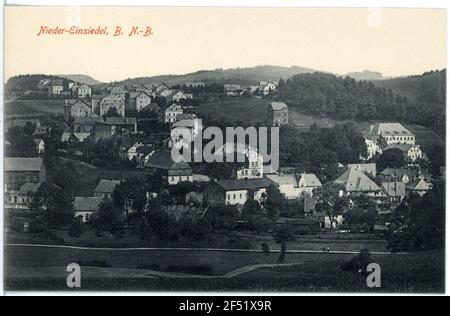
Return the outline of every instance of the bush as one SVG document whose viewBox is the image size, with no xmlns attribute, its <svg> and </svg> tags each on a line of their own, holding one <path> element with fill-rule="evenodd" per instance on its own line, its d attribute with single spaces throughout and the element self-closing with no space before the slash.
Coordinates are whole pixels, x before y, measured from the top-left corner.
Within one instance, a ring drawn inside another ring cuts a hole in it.
<svg viewBox="0 0 450 316">
<path fill-rule="evenodd" d="M 367 249 L 363 249 L 358 255 L 354 257 L 349 261 L 343 264 L 342 263 L 341 270 L 345 272 L 361 273 L 365 273 L 366 271 L 367 266 L 372 262 L 371 254 L 369 250 Z"/>
<path fill-rule="evenodd" d="M 77 238 L 79 237 L 83 234 L 82 219 L 78 217 L 76 219 L 75 217 L 69 228 L 68 236 L 73 237 Z"/>
</svg>

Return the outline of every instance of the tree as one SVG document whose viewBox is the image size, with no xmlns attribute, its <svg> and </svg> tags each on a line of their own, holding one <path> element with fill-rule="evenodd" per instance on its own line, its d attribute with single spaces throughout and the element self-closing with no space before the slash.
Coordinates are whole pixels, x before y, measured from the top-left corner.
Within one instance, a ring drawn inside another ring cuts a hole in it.
<svg viewBox="0 0 450 316">
<path fill-rule="evenodd" d="M 287 242 L 295 239 L 289 227 L 290 226 L 285 225 L 281 225 L 283 226 L 278 226 L 275 231 L 273 237 L 277 243 L 281 244 L 281 250 L 279 259 L 279 263 L 283 264 L 284 263 L 287 251 Z"/>
<path fill-rule="evenodd" d="M 70 225 L 68 235 L 71 237 L 75 237 L 77 238 L 81 236 L 83 232 L 83 226 L 82 219 L 79 217 L 75 217 Z"/>
<path fill-rule="evenodd" d="M 109 232 L 113 232 L 122 226 L 122 214 L 123 216 L 122 210 L 117 207 L 112 201 L 105 199 L 100 203 L 98 211 L 94 214 L 92 220 L 92 224 L 97 233 Z"/>
<path fill-rule="evenodd" d="M 239 211 L 236 206 L 232 205 L 220 204 L 209 206 L 204 216 L 204 220 L 209 222 L 211 227 L 215 230 L 231 230 L 235 228 L 237 224 L 239 217 Z"/>
<path fill-rule="evenodd" d="M 286 209 L 287 201 L 284 195 L 280 192 L 278 188 L 272 185 L 267 190 L 262 196 L 261 204 L 263 211 L 270 220 L 274 223 L 278 220 L 282 209 Z"/>
<path fill-rule="evenodd" d="M 406 251 L 421 251 L 445 248 L 445 182 L 439 181 L 434 184 L 433 189 L 422 197 L 415 194 L 404 200 L 400 206 L 393 212 L 390 221 L 389 230 L 386 235 L 388 246 L 393 252 Z"/>
<path fill-rule="evenodd" d="M 400 149 L 394 148 L 396 149 L 390 149 L 383 152 L 378 158 L 376 162 L 377 164 L 377 168 L 380 172 L 381 171 L 387 168 L 400 168 L 404 167 L 406 163 L 405 158 L 402 151 Z"/>
<path fill-rule="evenodd" d="M 269 220 L 264 216 L 262 208 L 260 204 L 256 201 L 252 200 L 248 200 L 244 205 L 242 211 L 242 220 L 244 220 L 246 224 L 247 229 L 252 231 L 256 231 L 258 234 L 267 228 L 269 224 Z"/>
<path fill-rule="evenodd" d="M 343 192 L 343 188 L 340 184 L 336 184 L 332 182 L 328 182 L 321 187 L 315 190 L 314 193 L 317 197 L 318 195 L 319 202 L 316 206 L 316 211 L 317 211 L 329 217 L 330 222 L 332 226 L 336 222 L 338 215 L 343 214 L 345 210 L 349 207 L 349 198 L 340 194 Z"/>
<path fill-rule="evenodd" d="M 61 226 L 70 224 L 73 218 L 73 201 L 72 197 L 55 184 L 46 182 L 45 182 L 40 185 L 37 191 L 33 196 L 30 205 L 30 209 L 38 215 L 43 213 L 47 230 L 51 228 L 58 228 Z"/>
</svg>

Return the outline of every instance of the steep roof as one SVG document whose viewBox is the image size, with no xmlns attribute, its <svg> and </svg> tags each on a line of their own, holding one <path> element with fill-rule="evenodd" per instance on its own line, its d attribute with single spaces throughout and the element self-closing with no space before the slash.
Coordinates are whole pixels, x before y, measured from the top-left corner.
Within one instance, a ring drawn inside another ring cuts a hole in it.
<svg viewBox="0 0 450 316">
<path fill-rule="evenodd" d="M 418 179 L 407 184 L 406 187 L 408 190 L 417 191 L 426 191 L 430 190 L 430 185 L 423 179 Z"/>
<path fill-rule="evenodd" d="M 297 187 L 298 183 L 295 175 L 293 174 L 268 174 L 267 177 L 269 179 L 278 185 L 291 185 L 295 187 Z"/>
<path fill-rule="evenodd" d="M 376 171 L 376 164 L 374 163 L 364 163 L 360 164 L 349 164 L 347 165 L 348 169 L 353 169 L 361 171 L 364 173 L 376 176 L 377 172 Z"/>
<path fill-rule="evenodd" d="M 378 135 L 387 136 L 414 136 L 414 134 L 412 133 L 401 124 L 399 123 L 379 123 L 374 126 L 373 132 Z"/>
<path fill-rule="evenodd" d="M 288 109 L 288 106 L 283 102 L 272 102 L 271 105 L 272 110 L 277 111 L 282 111 L 280 110 Z"/>
<path fill-rule="evenodd" d="M 187 173 L 192 172 L 191 167 L 187 163 L 183 161 L 179 162 L 175 162 L 172 158 L 171 151 L 167 150 L 156 150 L 149 158 L 149 159 L 145 165 L 145 167 L 150 168 L 166 170 L 175 170 L 174 172 L 176 173 L 176 170 L 183 170 Z M 178 174 L 170 174 L 172 175 L 176 175 Z"/>
<path fill-rule="evenodd" d="M 322 184 L 315 174 L 311 174 L 305 173 L 306 174 L 302 174 L 301 177 L 304 178 L 304 179 L 306 183 L 306 187 L 317 187 L 322 186 Z"/>
<path fill-rule="evenodd" d="M 404 197 L 406 194 L 406 187 L 405 183 L 396 181 L 398 182 L 383 182 L 382 184 L 382 188 L 383 190 L 388 196 L 393 197 Z"/>
<path fill-rule="evenodd" d="M 116 187 L 116 186 L 120 184 L 120 180 L 111 180 L 101 179 L 98 184 L 94 190 L 94 193 L 113 193 Z"/>
<path fill-rule="evenodd" d="M 382 190 L 373 180 L 371 180 L 368 176 L 362 172 L 354 169 L 348 169 L 345 173 L 335 180 L 335 183 L 344 185 L 347 192 L 377 192 Z"/>
<path fill-rule="evenodd" d="M 250 190 L 258 190 L 262 188 L 266 188 L 272 186 L 273 182 L 267 178 L 262 178 L 258 179 L 248 179 L 242 180 L 244 179 L 220 180 L 215 183 L 222 188 L 227 191 Z"/>
<path fill-rule="evenodd" d="M 21 158 L 4 158 L 4 162 L 5 170 L 6 172 L 11 171 L 40 171 L 43 166 L 43 159 L 39 157 L 33 158 L 25 158 L 19 157 Z"/>
<path fill-rule="evenodd" d="M 103 200 L 103 198 L 99 197 L 75 197 L 74 206 L 74 210 L 77 211 L 90 211 L 94 212 L 94 211 L 98 210 L 99 206 Z"/>
</svg>

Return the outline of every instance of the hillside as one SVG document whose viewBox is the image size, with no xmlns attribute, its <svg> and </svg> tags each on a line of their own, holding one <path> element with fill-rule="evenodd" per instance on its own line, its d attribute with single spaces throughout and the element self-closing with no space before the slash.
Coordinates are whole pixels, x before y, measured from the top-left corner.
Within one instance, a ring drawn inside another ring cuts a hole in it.
<svg viewBox="0 0 450 316">
<path fill-rule="evenodd" d="M 422 74 L 423 75 L 405 77 L 373 82 L 376 86 L 389 89 L 398 94 L 407 97 L 411 102 L 432 103 L 445 104 L 446 96 L 446 70 L 441 70 L 439 71 L 433 71 Z"/>
<path fill-rule="evenodd" d="M 302 67 L 258 66 L 257 67 L 247 68 L 223 69 L 219 69 L 208 71 L 205 70 L 183 75 L 167 75 L 148 77 L 144 77 L 129 79 L 119 82 L 117 84 L 129 85 L 141 83 L 147 85 L 163 82 L 174 85 L 175 84 L 182 84 L 188 82 L 194 82 L 199 81 L 207 83 L 209 82 L 222 83 L 233 83 L 245 85 L 256 85 L 261 81 L 277 81 L 281 78 L 286 79 L 298 74 L 315 72 L 311 69 Z"/>
<path fill-rule="evenodd" d="M 43 79 L 65 79 L 54 75 L 36 74 L 28 74 L 26 75 L 22 75 L 16 76 L 9 78 L 4 87 L 6 93 L 10 92 L 15 91 L 15 92 L 22 91 L 36 90 L 39 81 Z"/>
<path fill-rule="evenodd" d="M 296 75 L 286 81 L 280 81 L 279 92 L 279 97 L 294 109 L 323 117 L 341 120 L 353 119 L 358 120 L 368 120 L 399 121 L 403 123 L 418 124 L 429 128 L 438 133 L 441 137 L 445 137 L 445 103 L 434 103 L 442 97 L 431 86 L 445 87 L 445 83 L 436 79 L 428 81 L 426 85 L 431 93 L 409 90 L 420 90 L 424 84 L 419 80 L 413 84 L 401 86 L 404 90 L 404 94 L 420 96 L 420 103 L 386 88 L 380 87 L 369 81 L 358 81 L 349 77 L 343 78 L 334 75 L 322 73 Z"/>
<path fill-rule="evenodd" d="M 95 85 L 102 84 L 102 82 L 95 79 L 90 76 L 81 74 L 75 74 L 63 75 L 61 74 L 56 76 L 62 77 L 75 82 L 83 83 L 89 85 Z"/>
</svg>

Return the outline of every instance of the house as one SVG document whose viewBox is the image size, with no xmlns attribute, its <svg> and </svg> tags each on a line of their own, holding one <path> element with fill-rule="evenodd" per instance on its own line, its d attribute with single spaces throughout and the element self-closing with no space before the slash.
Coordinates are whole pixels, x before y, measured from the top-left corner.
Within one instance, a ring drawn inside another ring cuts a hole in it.
<svg viewBox="0 0 450 316">
<path fill-rule="evenodd" d="M 268 116 L 270 124 L 272 124 L 272 126 L 278 126 L 285 125 L 289 123 L 288 116 L 288 111 L 289 113 L 288 107 L 285 103 L 281 102 L 272 102 L 269 106 L 268 112 Z"/>
<path fill-rule="evenodd" d="M 87 222 L 91 217 L 92 217 L 94 213 L 98 211 L 100 204 L 105 200 L 101 197 L 75 197 L 74 203 L 73 205 L 74 213 L 74 218 L 81 217 L 83 223 Z"/>
<path fill-rule="evenodd" d="M 189 143 L 193 142 L 195 138 L 199 133 L 199 120 L 195 119 L 193 120 L 187 119 L 189 120 L 181 120 L 177 121 L 172 125 L 171 130 L 171 141 L 168 147 L 171 147 L 175 144 L 183 140 Z"/>
<path fill-rule="evenodd" d="M 96 122 L 100 121 L 100 119 L 96 117 L 88 116 L 90 117 L 85 117 L 75 118 L 74 125 L 73 129 L 75 133 L 89 133 L 93 135 Z"/>
<path fill-rule="evenodd" d="M 110 88 L 110 95 L 113 96 L 119 96 L 117 97 L 125 98 L 125 96 L 128 92 L 125 87 L 121 86 L 114 86 Z"/>
<path fill-rule="evenodd" d="M 62 79 L 56 79 L 51 81 L 50 90 L 49 92 L 53 95 L 59 95 L 63 92 L 64 88 L 63 81 Z"/>
<path fill-rule="evenodd" d="M 66 121 L 68 121 L 69 117 L 78 118 L 86 117 L 90 116 L 92 112 L 91 109 L 91 105 L 82 100 L 65 100 L 64 110 L 64 114 Z"/>
<path fill-rule="evenodd" d="M 5 209 L 17 209 L 28 210 L 33 196 L 37 191 L 40 186 L 40 183 L 25 183 L 17 190 L 12 189 L 10 190 L 6 190 L 5 199 Z"/>
<path fill-rule="evenodd" d="M 158 96 L 166 98 L 170 98 L 175 92 L 175 91 L 171 89 L 167 89 L 165 90 L 164 90 L 157 94 Z"/>
<path fill-rule="evenodd" d="M 188 93 L 184 93 L 184 92 L 180 90 L 175 90 L 177 91 L 173 91 L 171 95 L 167 96 L 168 99 L 169 97 L 171 101 L 176 102 L 180 102 L 180 100 L 189 99 L 193 99 L 193 94 Z"/>
<path fill-rule="evenodd" d="M 376 164 L 374 163 L 364 163 L 360 164 L 348 164 L 347 167 L 348 169 L 352 169 L 363 172 L 364 173 L 371 176 L 376 177 L 377 175 Z"/>
<path fill-rule="evenodd" d="M 264 95 L 268 95 L 275 91 L 276 91 L 276 85 L 272 82 L 260 82 L 259 91 Z"/>
<path fill-rule="evenodd" d="M 264 159 L 262 155 L 260 155 L 257 149 L 249 147 L 250 146 L 245 146 L 244 152 L 241 149 L 241 153 L 245 154 L 246 160 L 248 164 L 247 167 L 242 168 L 238 170 L 236 175 L 237 179 L 247 179 L 262 178 L 264 175 Z"/>
<path fill-rule="evenodd" d="M 367 156 L 367 160 L 369 160 L 376 156 L 376 155 L 380 155 L 383 153 L 383 149 L 381 147 L 378 143 L 379 142 L 366 138 L 365 137 L 366 148 L 367 146 L 367 151 L 368 155 Z"/>
<path fill-rule="evenodd" d="M 382 138 L 387 145 L 394 144 L 408 144 L 415 145 L 416 140 L 415 135 L 399 123 L 381 123 L 370 126 L 368 131 L 365 132 L 367 138 L 375 142 L 378 142 L 380 137 Z"/>
<path fill-rule="evenodd" d="M 397 149 L 401 150 L 405 159 L 406 160 L 412 162 L 417 162 L 415 161 L 420 160 L 423 158 L 423 154 L 421 149 L 419 145 L 405 144 L 391 144 L 387 146 L 385 150 Z"/>
<path fill-rule="evenodd" d="M 142 92 L 132 92 L 130 95 L 130 100 L 129 98 L 130 105 L 132 105 L 136 110 L 138 112 L 142 111 L 142 109 L 146 107 L 152 103 L 152 100 L 150 95 L 145 92 L 140 91 Z"/>
<path fill-rule="evenodd" d="M 91 134 L 89 133 L 78 133 L 66 132 L 62 134 L 61 139 L 61 143 L 72 142 L 70 143 L 84 142 L 87 138 L 91 136 Z"/>
<path fill-rule="evenodd" d="M 406 190 L 408 194 L 413 193 L 415 193 L 421 196 L 425 195 L 426 193 L 432 189 L 432 185 L 429 183 L 424 180 L 426 179 L 421 178 L 410 182 L 406 184 Z"/>
<path fill-rule="evenodd" d="M 416 181 L 423 178 L 426 182 L 431 183 L 432 181 L 432 176 L 427 172 L 414 169 L 403 169 L 387 168 L 381 172 L 380 171 L 379 177 L 383 180 L 389 180 L 394 181 L 392 180 L 401 181 L 405 183 L 405 184 Z"/>
<path fill-rule="evenodd" d="M 107 198 L 107 199 L 111 198 L 114 191 L 117 185 L 118 185 L 122 182 L 119 180 L 111 180 L 101 179 L 94 190 L 94 196 L 96 197 L 103 198 Z"/>
<path fill-rule="evenodd" d="M 160 94 L 161 92 L 166 90 L 170 90 L 170 87 L 164 83 L 163 83 L 159 84 L 159 85 L 155 87 L 154 91 L 156 94 Z"/>
<path fill-rule="evenodd" d="M 349 169 L 337 179 L 334 182 L 343 186 L 346 194 L 349 195 L 363 195 L 371 197 L 380 197 L 383 195 L 382 190 L 377 184 L 364 173 L 362 171 L 354 169 Z"/>
<path fill-rule="evenodd" d="M 113 95 L 112 96 L 108 96 L 102 99 L 100 103 L 100 116 L 102 116 L 107 115 L 108 111 L 112 110 L 110 109 L 115 109 L 120 116 L 124 117 L 125 115 L 125 102 L 123 98 L 119 96 Z"/>
<path fill-rule="evenodd" d="M 181 182 L 193 182 L 193 173 L 191 168 L 188 163 L 184 161 L 176 162 L 172 159 L 171 151 L 167 150 L 156 150 L 149 154 L 148 160 L 144 166 L 145 170 L 153 172 L 160 175 L 162 179 L 166 180 L 169 185 L 175 185 Z"/>
<path fill-rule="evenodd" d="M 170 124 L 176 122 L 177 118 L 178 115 L 183 114 L 182 106 L 175 103 L 174 103 L 168 107 L 164 112 L 164 122 Z"/>
<path fill-rule="evenodd" d="M 15 189 L 19 188 L 26 183 L 38 184 L 45 182 L 46 178 L 46 170 L 43 161 L 43 159 L 39 157 L 35 158 L 27 158 L 19 157 L 13 158 L 5 157 L 4 160 L 4 166 L 5 186 L 8 190 L 10 188 Z"/>
<path fill-rule="evenodd" d="M 242 90 L 243 90 L 241 86 L 242 85 L 236 84 L 225 84 L 224 87 L 224 89 L 226 93 L 226 95 L 231 96 L 235 96 L 239 95 Z"/>
<path fill-rule="evenodd" d="M 150 154 L 153 152 L 154 148 L 153 146 L 145 145 L 137 148 L 136 152 L 137 168 L 144 168 L 145 164 L 147 163 L 150 157 Z"/>
<path fill-rule="evenodd" d="M 40 81 L 39 79 L 38 86 L 38 90 L 48 89 L 49 86 L 51 86 L 51 81 L 53 80 L 49 79 L 41 79 Z"/>
<path fill-rule="evenodd" d="M 36 152 L 40 155 L 44 154 L 45 152 L 45 144 L 44 140 L 39 138 L 40 139 L 33 139 L 33 140 L 36 145 Z"/>
<path fill-rule="evenodd" d="M 89 86 L 85 84 L 80 84 L 82 85 L 78 86 L 77 93 L 79 98 L 90 98 L 92 94 L 92 91 L 90 87 Z"/>
<path fill-rule="evenodd" d="M 131 161 L 135 158 L 137 163 L 138 150 L 139 148 L 144 146 L 144 144 L 142 142 L 138 141 L 136 142 L 134 142 L 131 146 L 127 146 L 121 150 L 120 155 L 122 159 L 126 159 Z"/>
<path fill-rule="evenodd" d="M 95 122 L 94 131 L 94 136 L 96 140 L 101 139 L 107 139 L 115 135 L 123 135 L 121 136 L 129 135 L 133 133 L 137 133 L 137 123 L 136 118 L 132 117 L 107 117 L 105 121 L 99 120 Z"/>
<path fill-rule="evenodd" d="M 315 174 L 311 174 L 303 173 L 301 175 L 289 174 L 283 174 L 273 174 L 267 175 L 267 178 L 274 182 L 278 187 L 280 191 L 286 198 L 291 200 L 296 199 L 302 196 L 312 197 L 314 190 L 322 186 L 322 184 Z"/>
<path fill-rule="evenodd" d="M 406 187 L 405 183 L 397 181 L 386 181 L 382 182 L 381 187 L 388 200 L 389 204 L 390 203 L 400 204 L 406 196 Z"/>
<path fill-rule="evenodd" d="M 244 179 L 220 180 L 209 184 L 206 188 L 203 194 L 205 199 L 208 203 L 215 204 L 219 203 L 242 206 L 249 200 L 261 201 L 263 195 L 269 187 L 273 185 L 272 181 L 266 178 L 262 178 L 258 179 Z"/>
</svg>

